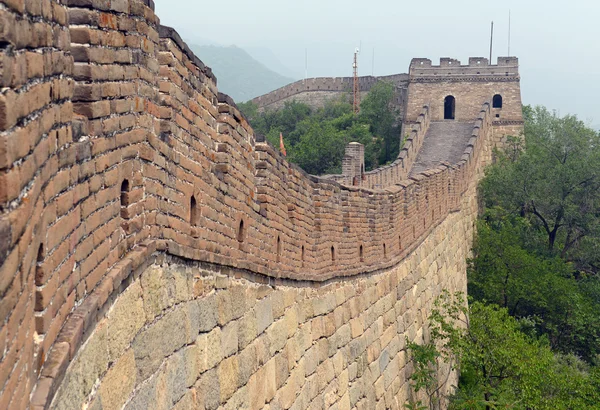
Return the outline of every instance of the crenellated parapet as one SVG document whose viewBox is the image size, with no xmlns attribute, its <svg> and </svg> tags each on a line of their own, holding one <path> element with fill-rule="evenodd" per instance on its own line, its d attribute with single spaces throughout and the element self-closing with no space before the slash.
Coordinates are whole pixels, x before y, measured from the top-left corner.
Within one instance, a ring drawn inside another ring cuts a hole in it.
<svg viewBox="0 0 600 410">
<path fill-rule="evenodd" d="M 404 171 L 418 150 L 430 113 L 415 115 L 415 126 L 396 165 L 366 173 L 369 189 L 311 176 L 289 163 L 269 144 L 257 141 L 248 122 L 228 97 L 218 92 L 216 78 L 172 29 L 161 26 L 151 1 L 125 0 L 32 0 L 27 2 L 0 0 L 2 56 L 0 105 L 0 408 L 49 408 L 67 368 L 113 301 L 161 254 L 250 273 L 267 283 L 293 282 L 313 286 L 396 266 L 451 213 L 460 209 L 463 194 L 480 173 L 492 127 L 491 107 L 487 103 L 477 108 L 473 138 L 460 163 L 443 165 L 407 180 Z M 73 403 L 80 402 L 93 388 L 93 382 L 87 391 L 71 391 Z"/>
<path fill-rule="evenodd" d="M 410 82 L 462 81 L 474 82 L 491 81 L 496 81 L 500 82 L 511 81 L 519 82 L 518 58 L 514 57 L 498 57 L 497 64 L 491 64 L 489 59 L 481 57 L 470 57 L 467 65 L 462 65 L 459 60 L 450 58 L 441 58 L 439 65 L 432 65 L 431 59 L 421 58 L 412 59 L 409 69 Z"/>
</svg>

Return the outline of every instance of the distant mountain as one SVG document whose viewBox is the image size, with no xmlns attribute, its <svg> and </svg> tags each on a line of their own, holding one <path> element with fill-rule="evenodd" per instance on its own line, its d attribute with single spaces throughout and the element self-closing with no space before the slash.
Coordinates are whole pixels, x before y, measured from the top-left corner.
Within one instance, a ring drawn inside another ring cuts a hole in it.
<svg viewBox="0 0 600 410">
<path fill-rule="evenodd" d="M 255 59 L 268 67 L 272 70 L 284 76 L 292 78 L 299 79 L 303 77 L 305 73 L 300 73 L 295 71 L 287 65 L 285 65 L 275 53 L 271 49 L 264 47 L 244 47 L 244 51 L 245 50 Z"/>
<path fill-rule="evenodd" d="M 212 69 L 217 78 L 219 90 L 229 95 L 237 102 L 243 102 L 267 93 L 295 81 L 293 78 L 286 77 L 274 71 L 252 57 L 244 50 L 235 46 L 224 47 L 209 45 L 196 46 L 189 46 L 195 54 L 207 65 Z"/>
</svg>

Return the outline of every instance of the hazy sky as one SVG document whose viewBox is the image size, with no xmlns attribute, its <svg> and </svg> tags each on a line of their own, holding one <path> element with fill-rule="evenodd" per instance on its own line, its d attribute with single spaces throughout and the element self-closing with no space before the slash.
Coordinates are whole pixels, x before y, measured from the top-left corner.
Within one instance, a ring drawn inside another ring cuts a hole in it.
<svg viewBox="0 0 600 410">
<path fill-rule="evenodd" d="M 305 73 L 305 49 L 308 54 L 308 76 L 351 76 L 354 47 L 362 45 L 359 67 L 359 75 L 381 75 L 407 72 L 411 57 L 427 57 L 438 63 L 440 57 L 454 57 L 466 63 L 469 56 L 489 56 L 490 21 L 495 25 L 493 60 L 508 53 L 508 16 L 511 9 L 511 54 L 520 58 L 522 92 L 524 104 L 542 104 L 563 114 L 572 113 L 591 124 L 600 125 L 600 0 L 572 0 L 568 1 L 546 0 L 439 0 L 417 1 L 382 0 L 359 1 L 345 0 L 235 0 L 209 2 L 186 0 L 155 0 L 157 13 L 162 23 L 176 28 L 187 42 L 267 48 L 300 79 Z"/>
</svg>

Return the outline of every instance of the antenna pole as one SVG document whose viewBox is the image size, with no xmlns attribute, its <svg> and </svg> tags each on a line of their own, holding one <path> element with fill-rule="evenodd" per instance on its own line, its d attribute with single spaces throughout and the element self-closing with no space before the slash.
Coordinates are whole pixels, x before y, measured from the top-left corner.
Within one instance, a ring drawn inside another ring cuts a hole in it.
<svg viewBox="0 0 600 410">
<path fill-rule="evenodd" d="M 354 52 L 353 73 L 353 112 L 358 115 L 360 108 L 360 94 L 358 76 L 358 67 L 357 58 L 359 51 L 358 47 Z"/>
<path fill-rule="evenodd" d="M 307 48 L 305 48 L 305 82 L 308 76 L 308 61 L 307 52 Z"/>
<path fill-rule="evenodd" d="M 508 56 L 510 56 L 511 38 L 511 11 L 509 8 L 509 15 L 508 32 Z"/>
<path fill-rule="evenodd" d="M 373 47 L 372 60 L 372 76 L 374 76 L 374 70 L 375 54 L 375 47 Z"/>
<path fill-rule="evenodd" d="M 493 44 L 493 40 L 494 24 L 492 20 L 491 25 L 491 31 L 490 48 L 490 52 L 489 63 L 492 64 L 492 58 Z"/>
</svg>

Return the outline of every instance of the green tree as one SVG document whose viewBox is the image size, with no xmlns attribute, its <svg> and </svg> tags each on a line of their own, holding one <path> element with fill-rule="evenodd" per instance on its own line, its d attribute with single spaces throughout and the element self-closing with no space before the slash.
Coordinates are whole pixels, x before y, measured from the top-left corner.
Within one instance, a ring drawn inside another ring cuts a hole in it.
<svg viewBox="0 0 600 410">
<path fill-rule="evenodd" d="M 381 138 L 382 142 L 380 149 L 379 160 L 381 164 L 389 162 L 397 158 L 399 151 L 401 137 L 399 128 L 395 126 L 398 119 L 398 113 L 392 109 L 392 104 L 394 96 L 394 88 L 393 84 L 382 81 L 375 84 L 361 103 L 360 108 L 359 121 L 370 125 L 372 134 L 377 137 Z"/>
<path fill-rule="evenodd" d="M 468 287 L 469 295 L 476 300 L 497 304 L 507 309 L 510 314 L 518 318 L 530 318 L 537 333 L 547 336 L 553 349 L 567 353 L 575 353 L 591 362 L 599 352 L 600 320 L 598 313 L 598 281 L 596 277 L 577 280 L 572 274 L 573 270 L 572 264 L 566 262 L 559 257 L 542 256 L 525 248 L 522 244 L 522 225 L 528 224 L 525 218 L 515 218 L 517 221 L 499 223 L 496 219 L 494 228 L 485 219 L 478 222 L 478 232 L 474 245 L 474 258 L 469 261 L 468 275 L 469 281 Z"/>
<path fill-rule="evenodd" d="M 430 319 L 431 345 L 438 346 L 440 354 L 446 361 L 455 360 L 461 374 L 459 386 L 451 400 L 450 408 L 458 410 L 510 408 L 519 409 L 600 409 L 600 393 L 596 367 L 592 368 L 573 356 L 555 355 L 545 341 L 531 336 L 522 331 L 523 324 L 511 316 L 506 309 L 473 301 L 468 308 L 462 294 L 450 295 L 446 292 L 436 300 Z"/>
<path fill-rule="evenodd" d="M 600 153 L 600 135 L 573 116 L 560 117 L 541 107 L 525 108 L 525 149 L 516 155 L 502 155 L 498 164 L 490 168 L 482 185 L 483 196 L 488 207 L 498 206 L 510 212 L 515 212 L 528 219 L 541 236 L 538 240 L 542 241 L 550 255 L 559 255 L 567 260 L 575 262 L 579 270 L 596 272 L 600 266 Z"/>
</svg>

